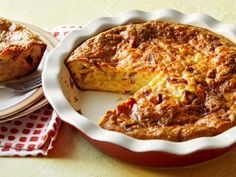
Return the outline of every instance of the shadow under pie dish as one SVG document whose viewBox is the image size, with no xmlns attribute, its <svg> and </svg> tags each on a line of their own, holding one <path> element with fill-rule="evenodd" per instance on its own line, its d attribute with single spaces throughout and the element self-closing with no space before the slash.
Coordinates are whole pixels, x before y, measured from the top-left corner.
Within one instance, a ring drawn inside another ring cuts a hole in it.
<svg viewBox="0 0 236 177">
<path fill-rule="evenodd" d="M 125 149 L 137 155 L 139 160 L 126 159 L 138 163 L 154 165 L 174 165 L 175 158 L 184 159 L 187 164 L 196 163 L 196 159 L 191 162 L 185 159 L 191 154 L 214 148 L 222 148 L 222 144 L 218 144 L 221 136 L 228 133 L 235 124 L 235 44 L 230 41 L 232 36 L 228 36 L 230 29 L 226 29 L 227 35 L 223 37 L 224 33 L 218 32 L 220 23 L 208 16 L 201 14 L 192 14 L 188 15 L 172 10 L 164 10 L 150 13 L 138 11 L 131 11 L 117 17 L 101 18 L 91 22 L 82 29 L 71 33 L 61 44 L 58 48 L 64 47 L 63 51 L 50 54 L 61 58 L 61 69 L 56 69 L 55 74 L 61 76 L 61 81 L 54 82 L 59 88 L 58 93 L 62 94 L 60 101 L 64 100 L 63 106 L 65 111 L 59 110 L 62 106 L 50 97 L 51 101 L 59 115 L 64 120 L 78 128 L 93 142 L 106 142 Z M 88 119 L 77 113 L 66 100 L 73 101 L 67 93 L 63 79 L 67 78 L 68 84 L 71 76 L 78 87 L 83 90 L 97 90 L 135 94 L 114 109 L 107 112 L 100 122 L 101 127 L 112 131 L 103 130 L 95 125 Z M 168 157 L 166 162 L 147 160 L 148 154 L 152 152 L 156 155 L 171 154 L 172 158 Z M 45 90 L 54 88 L 49 83 L 50 79 L 45 79 Z M 223 149 L 228 147 L 235 142 L 228 140 Z M 61 70 L 66 69 L 65 63 L 70 72 L 62 75 Z M 99 146 L 109 152 L 113 155 L 112 150 Z M 213 28 L 209 24 L 214 24 L 217 28 Z M 66 104 L 70 110 L 65 110 Z M 199 159 L 204 156 L 198 155 Z M 178 143 L 173 141 L 183 141 Z"/>
</svg>

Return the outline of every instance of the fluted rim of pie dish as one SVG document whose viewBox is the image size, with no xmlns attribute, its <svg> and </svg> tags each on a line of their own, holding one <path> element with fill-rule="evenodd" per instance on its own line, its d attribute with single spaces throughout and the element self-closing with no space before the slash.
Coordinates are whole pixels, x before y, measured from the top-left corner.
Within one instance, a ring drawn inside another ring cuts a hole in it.
<svg viewBox="0 0 236 177">
<path fill-rule="evenodd" d="M 201 150 L 225 148 L 228 147 L 236 142 L 236 126 L 216 136 L 210 137 L 202 137 L 180 142 L 176 142 L 165 140 L 156 139 L 148 140 L 142 140 L 130 137 L 124 134 L 118 132 L 105 130 L 97 126 L 91 121 L 74 110 L 64 95 L 60 81 L 60 71 L 63 64 L 64 66 L 64 60 L 77 45 L 86 39 L 102 31 L 111 27 L 129 23 L 130 22 L 140 22 L 155 19 L 159 19 L 197 26 L 204 27 L 210 30 L 223 35 L 234 42 L 236 41 L 236 25 L 230 24 L 225 24 L 221 23 L 212 17 L 208 15 L 200 13 L 186 14 L 170 9 L 164 9 L 156 11 L 147 12 L 136 10 L 128 11 L 114 17 L 102 17 L 92 20 L 80 29 L 77 29 L 71 32 L 49 53 L 43 70 L 42 79 L 44 94 L 61 119 L 77 128 L 90 138 L 98 141 L 107 142 L 120 146 L 134 152 L 151 152 L 149 151 L 164 152 L 179 155 L 186 155 Z"/>
</svg>

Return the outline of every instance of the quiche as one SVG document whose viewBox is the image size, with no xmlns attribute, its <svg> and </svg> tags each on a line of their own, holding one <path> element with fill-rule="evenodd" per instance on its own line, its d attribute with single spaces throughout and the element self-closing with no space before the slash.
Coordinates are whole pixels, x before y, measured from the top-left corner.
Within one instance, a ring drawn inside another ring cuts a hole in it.
<svg viewBox="0 0 236 177">
<path fill-rule="evenodd" d="M 99 126 L 107 130 L 120 132 L 132 137 L 140 139 L 163 139 L 173 141 L 184 141 L 199 137 L 214 136 L 236 125 L 236 44 L 229 40 L 225 37 L 203 28 L 187 25 L 157 20 L 149 21 L 148 22 L 118 26 L 103 32 L 85 41 L 76 48 L 70 55 L 65 62 L 77 87 L 83 90 L 93 90 L 124 93 L 132 94 L 127 100 L 120 104 L 113 110 L 108 110 L 100 121 Z"/>
<path fill-rule="evenodd" d="M 15 23 L 3 18 L 0 18 L 0 82 L 6 81 L 19 78 L 28 74 L 35 70 L 38 66 L 40 62 L 44 52 L 46 48 L 46 44 L 38 38 L 40 37 L 34 34 L 28 29 L 22 25 Z"/>
</svg>

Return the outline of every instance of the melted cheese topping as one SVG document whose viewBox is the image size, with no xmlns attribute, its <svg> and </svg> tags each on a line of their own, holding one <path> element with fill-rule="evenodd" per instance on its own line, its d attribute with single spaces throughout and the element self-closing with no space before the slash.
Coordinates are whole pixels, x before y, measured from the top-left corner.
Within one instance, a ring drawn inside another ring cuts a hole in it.
<svg viewBox="0 0 236 177">
<path fill-rule="evenodd" d="M 0 51 L 5 50 L 3 49 L 10 45 L 26 45 L 30 42 L 29 41 L 41 41 L 38 36 L 34 34 L 27 29 L 21 25 L 13 23 L 8 20 L 1 18 L 0 19 Z"/>
<path fill-rule="evenodd" d="M 236 124 L 235 115 L 236 80 L 235 77 L 236 45 L 227 39 L 221 36 L 202 28 L 160 21 L 152 21 L 145 23 L 128 25 L 116 27 L 101 33 L 91 38 L 84 42 L 71 54 L 66 63 L 78 87 L 85 90 L 97 90 L 135 94 L 115 109 L 107 112 L 101 121 L 100 126 L 106 129 L 121 132 L 136 138 L 147 139 L 153 139 L 157 138 L 178 141 L 182 141 L 201 136 L 213 136 L 235 125 Z"/>
</svg>

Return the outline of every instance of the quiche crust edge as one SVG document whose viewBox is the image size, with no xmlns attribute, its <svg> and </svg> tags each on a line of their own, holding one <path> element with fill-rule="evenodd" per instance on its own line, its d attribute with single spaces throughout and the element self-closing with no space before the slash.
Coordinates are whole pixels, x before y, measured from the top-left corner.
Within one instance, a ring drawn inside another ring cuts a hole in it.
<svg viewBox="0 0 236 177">
<path fill-rule="evenodd" d="M 120 132 L 139 139 L 164 139 L 174 141 L 183 141 L 198 137 L 213 136 L 218 134 L 236 125 L 236 105 L 235 101 L 236 95 L 236 44 L 222 36 L 203 28 L 180 24 L 156 20 L 138 24 L 131 24 L 115 27 L 101 33 L 85 41 L 74 50 L 65 62 L 70 72 L 73 79 L 78 87 L 83 90 L 95 90 L 135 94 L 112 110 L 108 110 L 98 125 L 105 129 Z"/>
</svg>

